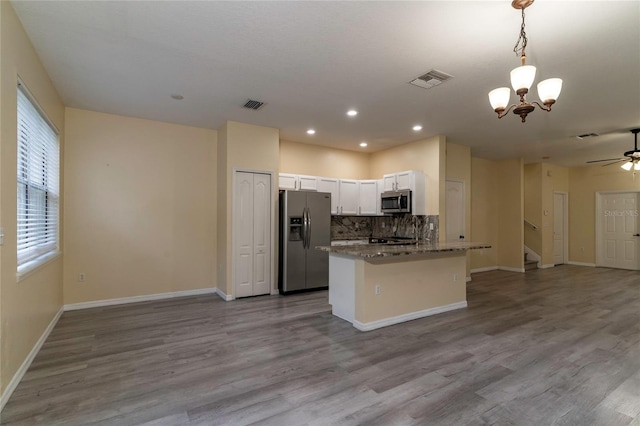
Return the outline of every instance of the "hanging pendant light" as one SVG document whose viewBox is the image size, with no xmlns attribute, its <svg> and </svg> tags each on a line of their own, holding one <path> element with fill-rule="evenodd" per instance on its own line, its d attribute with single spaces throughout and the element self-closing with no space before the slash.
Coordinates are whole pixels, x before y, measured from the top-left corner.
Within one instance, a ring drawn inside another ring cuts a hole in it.
<svg viewBox="0 0 640 426">
<path fill-rule="evenodd" d="M 520 98 L 520 103 L 517 105 L 512 105 L 508 107 L 510 96 L 510 89 L 507 87 L 503 87 L 489 91 L 489 98 L 491 106 L 498 115 L 498 118 L 501 118 L 513 109 L 513 113 L 520 116 L 523 124 L 526 120 L 527 115 L 535 109 L 535 105 L 546 111 L 550 111 L 552 106 L 556 101 L 560 93 L 562 86 L 562 80 L 558 78 L 551 78 L 540 82 L 537 86 L 539 98 L 541 99 L 542 104 L 536 101 L 530 103 L 526 101 L 526 96 L 535 79 L 536 69 L 534 66 L 526 65 L 526 56 L 525 49 L 528 41 L 525 30 L 525 9 L 532 4 L 535 0 L 512 0 L 512 7 L 522 10 L 522 23 L 519 37 L 513 50 L 521 60 L 521 66 L 512 70 L 510 75 L 512 88 Z"/>
</svg>

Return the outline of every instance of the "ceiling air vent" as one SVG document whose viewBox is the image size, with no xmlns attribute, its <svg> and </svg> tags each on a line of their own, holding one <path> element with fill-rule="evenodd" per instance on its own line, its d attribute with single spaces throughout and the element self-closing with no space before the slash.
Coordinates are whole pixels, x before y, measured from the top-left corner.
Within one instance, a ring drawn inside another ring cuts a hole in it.
<svg viewBox="0 0 640 426">
<path fill-rule="evenodd" d="M 577 135 L 576 138 L 581 139 L 592 137 L 600 136 L 598 134 L 594 133 L 584 133 L 586 134 Z"/>
<path fill-rule="evenodd" d="M 436 70 L 432 70 L 422 75 L 409 82 L 411 84 L 425 89 L 429 89 L 438 85 L 454 77 L 443 72 Z"/>
<path fill-rule="evenodd" d="M 265 103 L 256 100 L 248 99 L 244 105 L 242 106 L 245 108 L 253 110 L 258 110 L 262 108 Z"/>
</svg>

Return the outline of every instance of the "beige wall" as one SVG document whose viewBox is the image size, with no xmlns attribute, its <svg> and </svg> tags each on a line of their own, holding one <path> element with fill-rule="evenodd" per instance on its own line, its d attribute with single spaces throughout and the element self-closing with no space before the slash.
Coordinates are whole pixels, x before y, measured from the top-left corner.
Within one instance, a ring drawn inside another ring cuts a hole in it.
<svg viewBox="0 0 640 426">
<path fill-rule="evenodd" d="M 16 234 L 17 188 L 16 178 L 17 138 L 17 81 L 20 77 L 48 117 L 60 131 L 61 157 L 64 150 L 64 107 L 57 93 L 8 1 L 1 1 L 0 6 L 0 138 L 0 218 L 5 233 L 4 244 L 0 249 L 0 388 L 4 396 L 7 386 L 62 305 L 62 257 L 57 258 L 17 282 Z M 64 205 L 64 197 L 61 197 L 61 210 Z M 61 190 L 65 183 L 61 179 Z"/>
<path fill-rule="evenodd" d="M 370 175 L 370 155 L 366 153 L 361 153 L 281 140 L 280 145 L 280 173 L 302 174 L 335 178 L 354 179 L 367 179 L 382 178 Z"/>
<path fill-rule="evenodd" d="M 228 133 L 227 126 L 227 122 L 218 129 L 217 164 L 217 199 L 222 201 L 216 203 L 217 219 L 216 227 L 217 231 L 216 249 L 217 255 L 216 261 L 217 269 L 217 287 L 226 294 L 231 294 L 227 292 L 227 264 L 228 258 L 227 249 L 227 245 L 230 241 L 227 236 L 227 204 L 226 200 L 230 198 L 227 185 L 229 180 L 227 176 L 228 172 L 227 161 L 227 149 L 228 145 L 227 138 Z"/>
<path fill-rule="evenodd" d="M 413 259 L 405 261 L 394 260 L 390 262 L 372 263 L 361 260 L 355 260 L 356 271 L 356 299 L 355 320 L 366 323 L 410 313 L 466 301 L 465 256 L 461 254 L 439 255 L 433 255 L 424 259 Z M 375 285 L 381 285 L 381 295 L 375 295 Z M 428 274 L 423 273 L 428 270 Z"/>
<path fill-rule="evenodd" d="M 498 175 L 495 161 L 471 157 L 471 178 L 472 184 L 471 191 L 471 240 L 475 242 L 482 242 L 492 245 L 491 249 L 475 250 L 470 250 L 470 269 L 494 268 L 498 266 L 498 227 L 499 223 L 498 190 Z"/>
<path fill-rule="evenodd" d="M 446 170 L 446 140 L 444 136 L 439 135 L 422 140 L 409 143 L 371 154 L 370 173 L 371 178 L 382 178 L 383 175 L 407 170 L 419 170 L 424 172 L 427 177 L 426 193 L 427 215 L 439 215 L 441 206 L 444 206 Z M 440 214 L 440 228 L 444 230 L 444 217 Z"/>
<path fill-rule="evenodd" d="M 523 163 L 522 159 L 513 159 L 497 161 L 498 185 L 496 189 L 498 193 L 498 263 L 500 267 L 512 268 L 520 270 L 524 267 L 524 188 Z"/>
<path fill-rule="evenodd" d="M 66 113 L 67 135 L 65 157 L 65 221 L 64 298 L 65 304 L 216 287 L 214 269 L 216 254 L 216 131 L 69 108 Z M 86 273 L 85 282 L 78 282 L 78 273 Z"/>
<path fill-rule="evenodd" d="M 635 178 L 633 172 L 625 171 L 618 166 L 601 167 L 600 165 L 569 168 L 569 260 L 575 262 L 594 264 L 596 258 L 595 251 L 596 203 L 595 205 L 596 191 L 620 191 L 624 190 L 635 191 L 640 191 L 640 173 L 636 173 Z"/>
<path fill-rule="evenodd" d="M 221 158 L 226 169 L 226 182 L 220 184 L 226 187 L 226 219 L 225 228 L 219 230 L 219 239 L 225 230 L 224 241 L 219 246 L 226 261 L 225 267 L 219 268 L 219 276 L 223 275 L 224 281 L 219 282 L 219 287 L 228 295 L 233 295 L 232 251 L 233 207 L 233 175 L 236 170 L 260 171 L 274 173 L 273 190 L 273 208 L 272 213 L 274 220 L 277 216 L 277 208 L 278 188 L 277 177 L 279 170 L 279 133 L 278 129 L 229 121 L 218 131 L 222 134 L 221 139 L 225 141 L 219 153 L 226 150 L 226 159 Z M 277 230 L 274 226 L 272 243 L 273 257 L 272 272 L 274 270 L 272 288 L 277 288 L 275 273 L 277 269 Z"/>
<path fill-rule="evenodd" d="M 543 220 L 542 191 L 542 163 L 536 163 L 534 164 L 528 164 L 524 166 L 524 218 L 539 228 L 536 230 L 529 226 L 524 226 L 524 244 L 538 255 L 542 257 L 543 245 Z"/>
</svg>

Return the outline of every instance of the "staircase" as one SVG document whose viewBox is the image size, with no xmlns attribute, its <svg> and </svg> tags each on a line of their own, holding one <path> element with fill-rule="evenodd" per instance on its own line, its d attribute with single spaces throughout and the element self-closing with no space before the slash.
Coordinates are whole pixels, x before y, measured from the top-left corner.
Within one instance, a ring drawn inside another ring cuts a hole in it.
<svg viewBox="0 0 640 426">
<path fill-rule="evenodd" d="M 538 268 L 537 264 L 539 263 L 535 260 L 529 260 L 527 259 L 528 255 L 527 253 L 524 253 L 524 266 L 525 272 L 532 270 L 534 270 Z"/>
</svg>

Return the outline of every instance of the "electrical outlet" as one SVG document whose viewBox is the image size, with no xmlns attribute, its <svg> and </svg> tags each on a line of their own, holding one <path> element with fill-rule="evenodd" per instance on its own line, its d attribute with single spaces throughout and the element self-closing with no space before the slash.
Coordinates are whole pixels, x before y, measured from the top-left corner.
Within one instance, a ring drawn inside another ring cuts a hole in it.
<svg viewBox="0 0 640 426">
<path fill-rule="evenodd" d="M 375 293 L 376 295 L 380 295 L 381 293 L 381 287 L 379 284 L 375 286 Z"/>
<path fill-rule="evenodd" d="M 457 282 L 458 277 L 456 272 L 455 274 L 454 272 L 453 277 L 453 281 L 456 282 Z"/>
<path fill-rule="evenodd" d="M 78 276 L 78 282 L 84 282 L 86 278 L 86 274 L 84 273 L 79 273 Z"/>
<path fill-rule="evenodd" d="M 433 223 L 429 223 L 429 228 L 430 230 L 434 230 L 434 225 Z"/>
<path fill-rule="evenodd" d="M 585 252 L 585 248 L 583 247 L 580 248 L 580 249 L 583 254 Z"/>
</svg>

